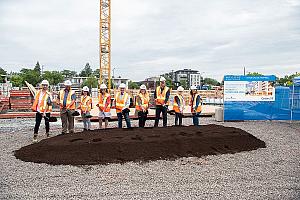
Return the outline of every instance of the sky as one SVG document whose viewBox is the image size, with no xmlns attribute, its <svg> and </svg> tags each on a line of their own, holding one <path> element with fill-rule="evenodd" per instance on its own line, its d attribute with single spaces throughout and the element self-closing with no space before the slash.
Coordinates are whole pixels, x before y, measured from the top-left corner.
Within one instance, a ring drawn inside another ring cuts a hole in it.
<svg viewBox="0 0 300 200">
<path fill-rule="evenodd" d="M 300 0 L 229 0 L 225 1 L 215 0 L 190 0 L 186 1 L 178 0 L 112 0 L 112 67 L 116 76 L 127 78 L 137 81 L 171 71 L 185 68 L 198 70 L 206 77 L 211 77 L 220 81 L 224 75 L 232 74 L 237 75 L 244 73 L 242 68 L 246 67 L 246 72 L 258 72 L 268 75 L 274 74 L 278 76 L 300 72 Z M 88 61 L 94 70 L 99 67 L 99 0 L 53 0 L 49 1 L 41 0 L 0 0 L 0 66 L 7 71 L 17 71 L 25 67 L 33 67 L 38 60 L 45 70 L 61 70 L 66 69 L 80 71 Z"/>
</svg>

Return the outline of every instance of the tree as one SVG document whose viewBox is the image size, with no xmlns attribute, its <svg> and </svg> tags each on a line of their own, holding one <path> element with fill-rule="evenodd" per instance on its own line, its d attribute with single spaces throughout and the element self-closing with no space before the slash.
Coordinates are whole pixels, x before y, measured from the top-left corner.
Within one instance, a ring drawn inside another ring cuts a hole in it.
<svg viewBox="0 0 300 200">
<path fill-rule="evenodd" d="M 41 78 L 39 73 L 38 72 L 38 71 L 30 69 L 23 68 L 20 72 L 21 72 L 20 75 L 22 77 L 23 81 L 27 81 L 28 82 L 34 86 L 36 86 L 41 82 Z"/>
<path fill-rule="evenodd" d="M 24 86 L 24 82 L 22 77 L 18 74 L 15 74 L 11 76 L 10 81 L 12 83 L 13 87 L 22 87 Z"/>
<path fill-rule="evenodd" d="M 182 86 L 185 90 L 188 89 L 187 82 L 186 80 L 181 80 L 180 82 L 180 86 Z"/>
<path fill-rule="evenodd" d="M 203 82 L 204 85 L 208 85 L 217 86 L 221 84 L 216 80 L 212 78 L 205 78 Z"/>
<path fill-rule="evenodd" d="M 40 76 L 41 74 L 41 68 L 39 63 L 37 60 L 36 66 L 35 64 L 34 71 L 36 71 Z"/>
<path fill-rule="evenodd" d="M 171 88 L 172 88 L 173 84 L 172 79 L 167 77 L 167 79 L 165 76 L 166 80 L 166 86 L 167 86 Z"/>
<path fill-rule="evenodd" d="M 0 67 L 0 82 L 3 83 L 5 79 L 5 75 L 7 75 L 7 73 L 4 69 Z"/>
<path fill-rule="evenodd" d="M 100 77 L 100 69 L 97 69 L 93 71 L 93 75 L 98 78 Z"/>
<path fill-rule="evenodd" d="M 84 86 L 88 86 L 90 88 L 97 88 L 98 84 L 98 81 L 96 77 L 91 76 L 89 77 L 83 82 L 82 87 Z"/>
<path fill-rule="evenodd" d="M 278 84 L 282 86 L 292 86 L 293 84 L 293 79 L 296 77 L 300 76 L 300 73 L 297 72 L 291 75 L 286 75 L 282 78 L 277 78 L 277 82 L 276 80 L 277 84 Z"/>
<path fill-rule="evenodd" d="M 89 63 L 86 63 L 85 67 L 84 68 L 80 73 L 80 76 L 83 77 L 90 77 L 93 73 L 93 71 L 90 66 Z"/>
<path fill-rule="evenodd" d="M 64 77 L 65 78 L 67 79 L 72 78 L 77 76 L 77 72 L 75 71 L 67 70 L 63 70 L 61 73 Z"/>
<path fill-rule="evenodd" d="M 248 72 L 247 76 L 263 76 L 263 74 L 256 72 Z"/>
<path fill-rule="evenodd" d="M 64 80 L 64 77 L 62 73 L 57 71 L 45 71 L 43 75 L 43 79 L 44 79 L 48 80 L 50 85 L 56 85 Z"/>
<path fill-rule="evenodd" d="M 138 89 L 139 88 L 139 84 L 138 84 L 135 82 L 129 81 L 128 86 L 129 89 Z"/>
</svg>

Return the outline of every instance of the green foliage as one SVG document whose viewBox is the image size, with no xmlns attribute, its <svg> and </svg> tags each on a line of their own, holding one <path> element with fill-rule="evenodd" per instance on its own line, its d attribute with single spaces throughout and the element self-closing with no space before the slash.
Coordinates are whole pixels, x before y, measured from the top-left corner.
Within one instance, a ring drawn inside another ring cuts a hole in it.
<svg viewBox="0 0 300 200">
<path fill-rule="evenodd" d="M 139 84 L 138 84 L 135 82 L 129 81 L 128 86 L 129 89 L 138 89 L 139 88 Z"/>
<path fill-rule="evenodd" d="M 64 77 L 62 73 L 57 71 L 45 71 L 43 75 L 43 79 L 48 80 L 50 85 L 56 85 L 64 80 Z"/>
<path fill-rule="evenodd" d="M 293 79 L 296 77 L 300 76 L 300 73 L 298 72 L 295 73 L 291 75 L 287 75 L 282 78 L 277 78 L 277 81 L 276 81 L 278 85 L 285 86 L 292 86 L 293 84 Z"/>
<path fill-rule="evenodd" d="M 87 86 L 90 88 L 97 88 L 98 84 L 98 81 L 96 77 L 91 76 L 86 79 L 88 80 L 86 80 L 82 83 L 82 87 Z"/>
<path fill-rule="evenodd" d="M 34 71 L 36 71 L 40 76 L 41 74 L 41 68 L 39 63 L 37 60 L 36 66 L 35 64 Z"/>
<path fill-rule="evenodd" d="M 256 72 L 248 72 L 247 76 L 263 76 L 263 74 Z"/>
<path fill-rule="evenodd" d="M 5 79 L 6 78 L 2 75 L 6 75 L 7 73 L 4 69 L 0 67 L 0 82 L 3 83 Z"/>
<path fill-rule="evenodd" d="M 85 67 L 84 68 L 80 73 L 80 76 L 83 77 L 90 77 L 93 73 L 93 71 L 90 66 L 89 63 L 86 63 Z"/>
<path fill-rule="evenodd" d="M 167 85 L 170 89 L 171 88 L 173 87 L 173 83 L 171 78 L 165 77 L 166 79 L 166 87 Z"/>
<path fill-rule="evenodd" d="M 22 77 L 23 81 L 27 81 L 28 82 L 34 86 L 37 86 L 41 81 L 41 77 L 38 71 L 30 69 L 23 68 L 20 72 L 21 72 L 20 75 Z"/>
<path fill-rule="evenodd" d="M 180 86 L 182 86 L 186 91 L 188 88 L 187 81 L 185 80 L 181 80 L 180 82 Z"/>
<path fill-rule="evenodd" d="M 220 84 L 218 81 L 212 78 L 205 78 L 203 82 L 203 85 L 206 85 L 219 86 Z"/>
<path fill-rule="evenodd" d="M 100 69 L 97 69 L 93 71 L 93 75 L 98 78 L 100 77 Z"/>
<path fill-rule="evenodd" d="M 11 76 L 10 81 L 12 83 L 13 87 L 23 87 L 25 84 L 21 75 L 17 74 L 15 74 Z"/>
<path fill-rule="evenodd" d="M 77 72 L 75 71 L 67 70 L 63 70 L 62 72 L 61 70 L 61 74 L 65 77 L 63 78 L 69 79 L 77 76 Z"/>
</svg>

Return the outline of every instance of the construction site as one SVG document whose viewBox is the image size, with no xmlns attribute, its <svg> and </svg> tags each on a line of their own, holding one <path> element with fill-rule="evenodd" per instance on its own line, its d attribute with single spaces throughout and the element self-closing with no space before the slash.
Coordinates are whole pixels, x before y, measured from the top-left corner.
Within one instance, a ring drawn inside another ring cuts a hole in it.
<svg viewBox="0 0 300 200">
<path fill-rule="evenodd" d="M 17 86 L 14 81 L 15 74 L 1 74 L 0 95 L 0 199 L 300 199 L 300 73 L 296 73 L 282 78 L 276 75 L 266 75 L 246 72 L 245 66 L 243 73 L 237 74 L 234 70 L 222 75 L 222 81 L 218 82 L 208 76 L 205 80 L 202 69 L 173 69 L 169 72 L 146 76 L 135 82 L 128 79 L 115 76 L 112 57 L 114 53 L 112 32 L 114 23 L 112 0 L 98 0 L 99 22 L 99 66 L 91 76 L 66 76 L 56 81 L 47 79 L 42 69 L 37 85 L 30 77 Z M 97 83 L 89 85 L 85 81 L 93 79 Z"/>
</svg>

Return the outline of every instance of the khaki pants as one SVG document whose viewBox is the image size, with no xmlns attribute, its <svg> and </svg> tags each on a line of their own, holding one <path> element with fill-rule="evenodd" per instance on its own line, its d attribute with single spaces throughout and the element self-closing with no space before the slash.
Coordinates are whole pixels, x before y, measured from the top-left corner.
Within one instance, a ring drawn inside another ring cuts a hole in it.
<svg viewBox="0 0 300 200">
<path fill-rule="evenodd" d="M 73 114 L 74 110 L 61 109 L 60 113 L 62 124 L 62 134 L 67 133 L 67 130 L 69 130 L 69 133 L 74 133 L 74 116 L 72 116 L 72 112 Z"/>
</svg>

